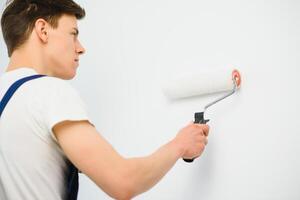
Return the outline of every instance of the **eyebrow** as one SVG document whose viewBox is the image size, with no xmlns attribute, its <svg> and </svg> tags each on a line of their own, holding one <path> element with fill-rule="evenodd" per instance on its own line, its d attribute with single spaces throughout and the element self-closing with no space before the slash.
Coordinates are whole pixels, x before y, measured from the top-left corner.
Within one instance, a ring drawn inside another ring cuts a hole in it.
<svg viewBox="0 0 300 200">
<path fill-rule="evenodd" d="M 75 30 L 77 36 L 79 34 L 79 30 L 78 29 L 74 27 L 73 29 Z"/>
</svg>

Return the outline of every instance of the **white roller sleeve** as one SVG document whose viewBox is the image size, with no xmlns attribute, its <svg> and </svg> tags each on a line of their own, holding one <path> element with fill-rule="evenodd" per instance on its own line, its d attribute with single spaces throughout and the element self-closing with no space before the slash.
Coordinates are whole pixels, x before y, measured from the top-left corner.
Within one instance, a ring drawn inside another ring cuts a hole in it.
<svg viewBox="0 0 300 200">
<path fill-rule="evenodd" d="M 226 91 L 232 90 L 234 85 L 232 78 L 232 73 L 233 69 L 221 69 L 217 70 L 207 70 L 200 72 L 190 72 L 166 78 L 163 82 L 163 86 L 162 87 L 165 94 L 168 98 L 173 99 L 183 98 L 201 95 L 209 94 Z"/>
</svg>

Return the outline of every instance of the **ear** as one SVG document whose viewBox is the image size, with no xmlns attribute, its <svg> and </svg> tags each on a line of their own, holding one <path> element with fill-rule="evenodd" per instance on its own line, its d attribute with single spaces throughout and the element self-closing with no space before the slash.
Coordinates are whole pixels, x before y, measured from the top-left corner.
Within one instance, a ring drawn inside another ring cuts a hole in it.
<svg viewBox="0 0 300 200">
<path fill-rule="evenodd" d="M 48 33 L 49 25 L 47 21 L 41 18 L 40 18 L 36 20 L 35 24 L 34 29 L 37 35 L 42 42 L 47 43 L 48 39 Z"/>
</svg>

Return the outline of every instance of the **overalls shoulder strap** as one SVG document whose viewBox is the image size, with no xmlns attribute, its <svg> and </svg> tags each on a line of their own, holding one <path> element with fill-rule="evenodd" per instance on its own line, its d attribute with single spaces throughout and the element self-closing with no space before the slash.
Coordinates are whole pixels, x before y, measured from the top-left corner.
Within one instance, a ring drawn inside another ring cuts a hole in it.
<svg viewBox="0 0 300 200">
<path fill-rule="evenodd" d="M 3 98 L 0 103 L 0 118 L 4 110 L 6 106 L 10 99 L 19 87 L 26 82 L 30 80 L 46 76 L 44 75 L 31 75 L 33 76 L 26 77 L 21 79 L 17 81 L 12 85 L 10 87 L 3 97 Z"/>
<path fill-rule="evenodd" d="M 66 200 L 75 200 L 77 199 L 79 183 L 78 185 L 78 170 L 69 160 L 68 162 L 68 170 L 66 176 Z M 38 74 L 37 75 L 33 75 L 19 79 L 19 80 L 12 84 L 8 90 L 3 97 L 0 103 L 0 118 L 7 104 L 13 95 L 21 85 L 28 81 L 47 76 Z"/>
</svg>

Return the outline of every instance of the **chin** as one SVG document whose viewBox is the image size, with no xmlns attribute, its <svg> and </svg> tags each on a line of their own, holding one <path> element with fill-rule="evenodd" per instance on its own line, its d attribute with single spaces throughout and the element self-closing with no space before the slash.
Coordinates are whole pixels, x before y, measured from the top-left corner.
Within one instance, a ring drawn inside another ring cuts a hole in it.
<svg viewBox="0 0 300 200">
<path fill-rule="evenodd" d="M 73 79 L 76 75 L 76 73 L 74 74 L 72 74 L 64 77 L 63 79 L 65 80 L 69 80 Z"/>
<path fill-rule="evenodd" d="M 66 73 L 61 74 L 57 77 L 65 80 L 70 80 L 74 78 L 76 76 L 76 72 L 74 69 L 74 71 L 67 73 Z"/>
</svg>

